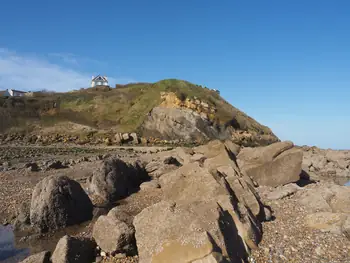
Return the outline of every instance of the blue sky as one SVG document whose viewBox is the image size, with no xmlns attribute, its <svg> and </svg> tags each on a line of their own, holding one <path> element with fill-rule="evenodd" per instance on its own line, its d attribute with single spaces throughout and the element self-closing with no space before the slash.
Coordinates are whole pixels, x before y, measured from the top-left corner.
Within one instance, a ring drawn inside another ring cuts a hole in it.
<svg viewBox="0 0 350 263">
<path fill-rule="evenodd" d="M 227 0 L 218 1 L 200 0 L 163 1 L 159 0 L 101 1 L 26 1 L 12 0 L 1 3 L 2 12 L 0 19 L 0 89 L 10 87 L 29 90 L 39 89 L 66 90 L 88 86 L 91 75 L 105 74 L 115 83 L 142 81 L 152 82 L 167 78 L 179 78 L 220 90 L 225 99 L 260 122 L 270 127 L 283 140 L 291 140 L 300 145 L 305 144 L 328 148 L 350 148 L 350 35 L 350 2 L 343 0 L 331 1 L 319 0 L 269 1 L 253 0 L 249 1 Z"/>
</svg>

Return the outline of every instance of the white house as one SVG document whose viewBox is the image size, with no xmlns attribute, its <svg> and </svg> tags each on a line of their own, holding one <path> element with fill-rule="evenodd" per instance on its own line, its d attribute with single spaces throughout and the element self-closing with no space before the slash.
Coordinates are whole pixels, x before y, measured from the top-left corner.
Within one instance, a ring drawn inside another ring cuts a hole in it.
<svg viewBox="0 0 350 263">
<path fill-rule="evenodd" d="M 101 76 L 99 75 L 95 77 L 93 75 L 92 78 L 91 83 L 91 87 L 100 86 L 109 86 L 108 84 L 108 80 L 106 76 Z"/>
<path fill-rule="evenodd" d="M 4 94 L 5 97 L 20 97 L 25 96 L 25 95 L 27 92 L 17 90 L 11 89 L 7 89 Z"/>
</svg>

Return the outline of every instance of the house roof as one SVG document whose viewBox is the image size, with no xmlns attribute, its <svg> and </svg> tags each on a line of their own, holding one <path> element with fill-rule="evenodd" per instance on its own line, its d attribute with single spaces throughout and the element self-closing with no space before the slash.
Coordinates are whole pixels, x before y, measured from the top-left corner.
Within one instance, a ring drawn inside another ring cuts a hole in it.
<svg viewBox="0 0 350 263">
<path fill-rule="evenodd" d="M 107 77 L 98 75 L 98 76 L 95 77 L 91 80 L 94 81 L 103 81 L 108 82 Z"/>
</svg>

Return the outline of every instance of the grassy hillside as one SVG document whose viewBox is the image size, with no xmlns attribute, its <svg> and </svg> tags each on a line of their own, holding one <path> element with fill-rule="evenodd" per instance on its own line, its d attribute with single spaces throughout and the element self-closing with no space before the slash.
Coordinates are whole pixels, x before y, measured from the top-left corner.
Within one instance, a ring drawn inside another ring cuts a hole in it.
<svg viewBox="0 0 350 263">
<path fill-rule="evenodd" d="M 143 122 L 148 112 L 153 108 L 161 103 L 161 91 L 175 92 L 180 99 L 196 97 L 212 106 L 217 108 L 215 120 L 221 124 L 231 125 L 242 130 L 253 131 L 263 134 L 270 134 L 271 132 L 268 128 L 260 124 L 222 99 L 218 93 L 209 89 L 181 80 L 170 79 L 160 81 L 156 83 L 140 83 L 124 85 L 118 85 L 118 88 L 92 88 L 76 91 L 64 93 L 37 93 L 31 98 L 0 98 L 0 132 L 4 132 L 12 127 L 29 129 L 34 126 L 49 127 L 53 125 L 69 121 L 75 123 L 101 130 L 113 129 L 119 132 L 128 132 L 137 131 Z"/>
</svg>

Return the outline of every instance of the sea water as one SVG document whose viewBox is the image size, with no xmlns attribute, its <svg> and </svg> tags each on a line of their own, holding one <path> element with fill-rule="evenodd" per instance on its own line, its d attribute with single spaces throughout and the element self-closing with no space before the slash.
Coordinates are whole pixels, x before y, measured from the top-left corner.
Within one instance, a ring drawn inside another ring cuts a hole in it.
<svg viewBox="0 0 350 263">
<path fill-rule="evenodd" d="M 29 249 L 17 249 L 15 245 L 15 237 L 12 226 L 10 225 L 5 226 L 1 225 L 0 226 L 0 262 L 5 263 L 16 263 L 21 261 L 27 257 L 28 257 L 30 253 Z"/>
</svg>

